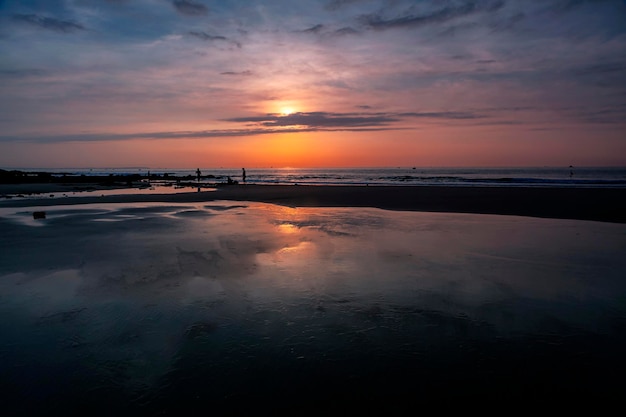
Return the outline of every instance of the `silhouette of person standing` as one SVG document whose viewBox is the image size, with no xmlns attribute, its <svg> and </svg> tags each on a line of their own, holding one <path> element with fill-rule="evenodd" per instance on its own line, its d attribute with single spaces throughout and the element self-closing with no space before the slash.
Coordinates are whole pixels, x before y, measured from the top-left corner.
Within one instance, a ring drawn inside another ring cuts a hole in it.
<svg viewBox="0 0 626 417">
<path fill-rule="evenodd" d="M 246 180 L 246 173 L 245 168 L 242 168 L 242 180 L 245 184 Z"/>
</svg>

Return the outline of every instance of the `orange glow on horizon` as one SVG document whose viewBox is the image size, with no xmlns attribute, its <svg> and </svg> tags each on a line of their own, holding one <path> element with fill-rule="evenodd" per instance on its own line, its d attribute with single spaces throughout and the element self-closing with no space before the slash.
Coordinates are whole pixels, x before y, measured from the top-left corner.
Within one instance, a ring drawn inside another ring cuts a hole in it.
<svg viewBox="0 0 626 417">
<path fill-rule="evenodd" d="M 504 129 L 459 128 L 358 132 L 315 132 L 281 133 L 251 136 L 172 139 L 139 139 L 123 141 L 74 142 L 71 154 L 54 144 L 25 144 L 19 148 L 6 144 L 0 151 L 10 152 L 14 159 L 41 161 L 35 165 L 50 167 L 75 167 L 78 159 L 84 166 L 190 168 L 202 167 L 227 168 L 266 168 L 383 167 L 416 166 L 420 167 L 517 166 L 603 166 L 621 166 L 626 145 L 619 133 L 613 134 L 613 147 L 597 147 L 586 149 L 584 155 L 577 153 L 576 142 L 582 143 L 595 132 L 578 129 L 556 138 L 549 132 L 534 131 L 531 136 L 525 132 L 513 133 Z M 537 155 L 536 149 L 543 149 L 541 155 Z"/>
</svg>

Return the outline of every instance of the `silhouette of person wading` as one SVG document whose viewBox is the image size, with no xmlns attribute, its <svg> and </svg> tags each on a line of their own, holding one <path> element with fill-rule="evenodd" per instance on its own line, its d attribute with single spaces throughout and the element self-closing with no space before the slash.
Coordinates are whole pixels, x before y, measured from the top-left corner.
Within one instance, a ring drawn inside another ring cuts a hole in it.
<svg viewBox="0 0 626 417">
<path fill-rule="evenodd" d="M 242 168 L 242 180 L 244 184 L 246 181 L 246 173 L 245 168 Z"/>
</svg>

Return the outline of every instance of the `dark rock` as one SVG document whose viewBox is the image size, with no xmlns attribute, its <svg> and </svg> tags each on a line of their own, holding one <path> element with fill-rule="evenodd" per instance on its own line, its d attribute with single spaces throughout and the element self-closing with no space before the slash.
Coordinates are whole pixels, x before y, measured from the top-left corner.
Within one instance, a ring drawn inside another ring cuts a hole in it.
<svg viewBox="0 0 626 417">
<path fill-rule="evenodd" d="M 33 218 L 36 219 L 45 219 L 46 217 L 46 212 L 44 211 L 37 211 L 33 212 Z"/>
</svg>

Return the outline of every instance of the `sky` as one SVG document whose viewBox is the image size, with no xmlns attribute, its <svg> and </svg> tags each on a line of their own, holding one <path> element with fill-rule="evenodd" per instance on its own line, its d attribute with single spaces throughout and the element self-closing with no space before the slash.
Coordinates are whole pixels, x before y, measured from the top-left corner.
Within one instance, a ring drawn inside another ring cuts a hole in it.
<svg viewBox="0 0 626 417">
<path fill-rule="evenodd" d="M 530 166 L 626 166 L 626 0 L 300 0 L 0 0 L 0 168 L 127 167 L 221 167 Z"/>
</svg>

